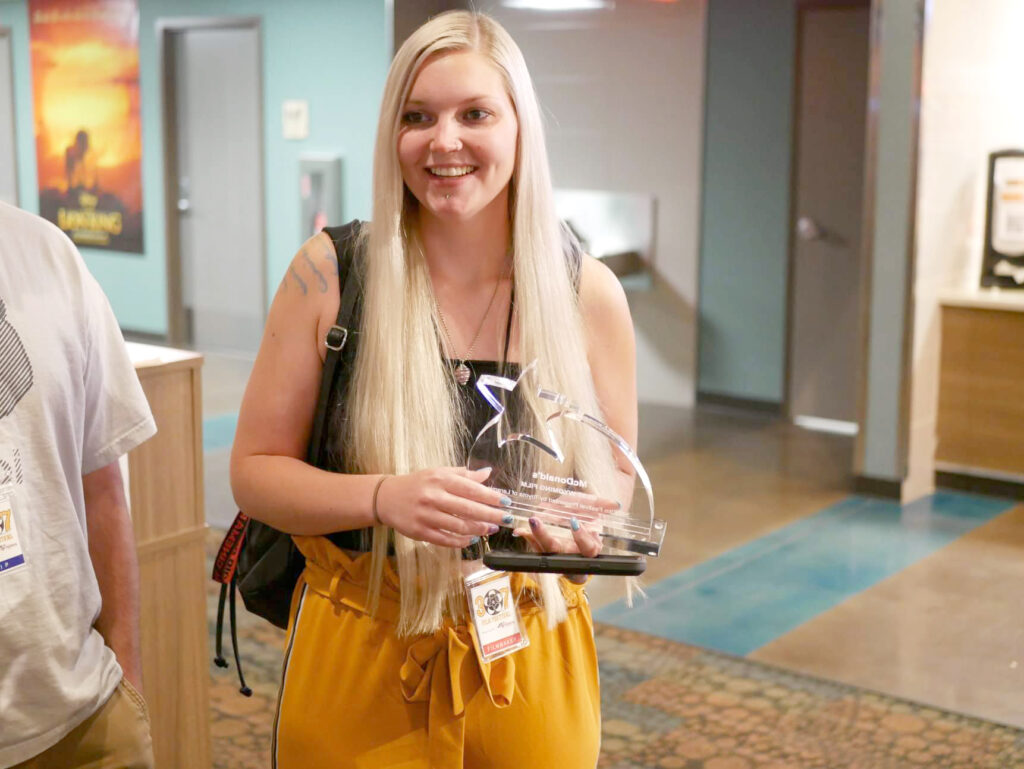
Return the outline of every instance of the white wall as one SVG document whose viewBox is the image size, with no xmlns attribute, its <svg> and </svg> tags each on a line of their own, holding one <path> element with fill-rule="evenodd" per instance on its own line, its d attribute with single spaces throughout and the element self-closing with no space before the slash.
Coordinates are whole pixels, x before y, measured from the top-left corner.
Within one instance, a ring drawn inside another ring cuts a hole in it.
<svg viewBox="0 0 1024 769">
<path fill-rule="evenodd" d="M 999 149 L 1024 148 L 1024 43 L 1024 3 L 1019 0 L 932 0 L 926 28 L 921 111 L 920 166 L 918 189 L 913 374 L 908 492 L 917 495 L 931 489 L 934 467 L 940 343 L 938 293 L 948 290 L 976 288 L 979 284 L 984 233 L 984 215 L 988 153 Z"/>
<path fill-rule="evenodd" d="M 653 264 L 674 295 L 671 313 L 654 313 L 661 319 L 657 327 L 640 322 L 645 313 L 636 311 L 641 401 L 688 406 L 694 398 L 698 248 L 701 179 L 706 0 L 658 3 L 647 0 L 618 0 L 613 10 L 558 12 L 507 9 L 493 0 L 475 5 L 496 17 L 508 30 L 523 51 L 547 118 L 547 139 L 555 187 L 653 194 L 658 200 Z M 631 303 L 661 302 L 658 291 L 631 294 Z"/>
</svg>

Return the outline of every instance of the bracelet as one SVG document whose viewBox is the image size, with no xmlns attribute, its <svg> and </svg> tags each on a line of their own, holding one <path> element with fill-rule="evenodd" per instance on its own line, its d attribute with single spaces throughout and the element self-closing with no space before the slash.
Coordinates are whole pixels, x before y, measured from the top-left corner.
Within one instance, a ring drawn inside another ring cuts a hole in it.
<svg viewBox="0 0 1024 769">
<path fill-rule="evenodd" d="M 380 477 L 375 486 L 372 498 L 372 512 L 374 523 L 381 526 L 385 525 L 379 516 L 378 507 L 378 497 L 379 491 L 384 481 L 391 476 L 385 474 Z"/>
</svg>

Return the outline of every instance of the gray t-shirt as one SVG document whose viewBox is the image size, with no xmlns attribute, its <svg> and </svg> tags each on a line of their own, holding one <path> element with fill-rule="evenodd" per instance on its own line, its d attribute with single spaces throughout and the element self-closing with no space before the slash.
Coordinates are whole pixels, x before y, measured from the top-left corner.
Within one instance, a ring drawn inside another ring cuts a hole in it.
<svg viewBox="0 0 1024 769">
<path fill-rule="evenodd" d="M 102 600 L 89 554 L 82 476 L 109 464 L 154 434 L 156 427 L 109 304 L 72 243 L 56 227 L 33 215 L 0 203 L 0 528 L 0 768 L 16 764 L 49 748 L 106 702 L 123 675 L 112 653 L 94 627 Z"/>
</svg>

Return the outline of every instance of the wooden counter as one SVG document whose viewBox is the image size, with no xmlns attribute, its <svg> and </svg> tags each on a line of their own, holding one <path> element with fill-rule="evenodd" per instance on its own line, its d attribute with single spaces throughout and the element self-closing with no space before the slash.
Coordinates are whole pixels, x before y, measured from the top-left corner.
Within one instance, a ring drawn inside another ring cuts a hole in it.
<svg viewBox="0 0 1024 769">
<path fill-rule="evenodd" d="M 157 769 L 206 769 L 211 766 L 210 753 L 208 677 L 209 661 L 206 612 L 205 518 L 203 496 L 201 377 L 202 356 L 194 353 L 131 343 L 128 348 L 158 426 L 158 434 L 128 455 L 130 500 L 140 568 L 142 662 L 145 694 L 152 721 L 152 734 Z"/>
<path fill-rule="evenodd" d="M 1024 481 L 1024 293 L 978 291 L 941 297 L 941 347 L 936 462 L 938 470 L 1012 481 Z"/>
</svg>

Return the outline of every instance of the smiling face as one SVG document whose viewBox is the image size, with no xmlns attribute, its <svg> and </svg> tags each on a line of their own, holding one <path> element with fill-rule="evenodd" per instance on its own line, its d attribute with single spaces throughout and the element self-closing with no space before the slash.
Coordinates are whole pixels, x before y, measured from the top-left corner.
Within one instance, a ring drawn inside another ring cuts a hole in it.
<svg viewBox="0 0 1024 769">
<path fill-rule="evenodd" d="M 515 166 L 518 125 L 514 109 L 500 72 L 483 56 L 471 50 L 439 55 L 428 60 L 416 77 L 403 110 L 398 143 L 398 155 L 405 184 L 425 211 L 441 218 L 468 220 L 487 209 L 499 206 L 501 211 L 507 211 L 508 186 Z"/>
</svg>

